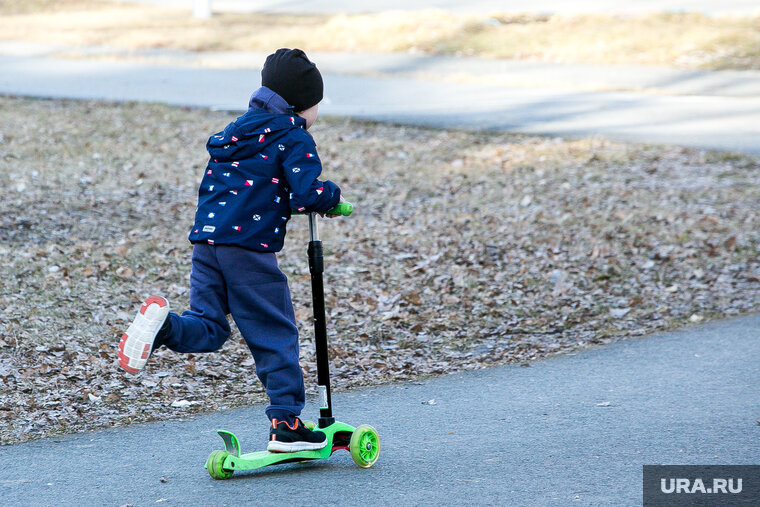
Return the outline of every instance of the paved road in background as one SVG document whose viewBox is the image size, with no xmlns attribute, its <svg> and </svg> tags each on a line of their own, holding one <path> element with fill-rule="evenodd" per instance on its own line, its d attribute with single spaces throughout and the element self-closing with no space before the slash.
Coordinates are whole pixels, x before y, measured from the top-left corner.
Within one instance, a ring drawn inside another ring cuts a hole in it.
<svg viewBox="0 0 760 507">
<path fill-rule="evenodd" d="M 425 381 L 334 394 L 335 415 L 349 424 L 373 424 L 381 434 L 381 458 L 372 469 L 359 469 L 344 450 L 327 460 L 304 465 L 285 465 L 237 475 L 227 481 L 213 481 L 202 467 L 208 454 L 223 444 L 213 430 L 224 427 L 240 436 L 244 453 L 264 447 L 268 425 L 261 406 L 196 417 L 183 421 L 135 425 L 126 428 L 3 447 L 0 453 L 0 499 L 4 505 L 276 505 L 636 505 L 641 503 L 642 464 L 758 464 L 760 453 L 760 400 L 756 394 L 760 379 L 760 314 L 635 340 L 533 363 L 530 367 L 508 366 L 452 375 Z M 312 399 L 304 414 L 317 414 Z"/>
<path fill-rule="evenodd" d="M 460 127 L 553 135 L 582 136 L 597 135 L 621 140 L 760 153 L 760 95 L 747 90 L 757 87 L 757 73 L 746 74 L 749 83 L 742 93 L 677 96 L 636 92 L 575 91 L 564 88 L 503 86 L 391 77 L 378 78 L 325 73 L 326 94 L 320 110 L 325 114 L 439 127 Z M 239 111 L 246 107 L 249 94 L 260 82 L 258 71 L 251 69 L 217 69 L 179 65 L 159 65 L 102 61 L 70 60 L 36 56 L 0 55 L 0 93 L 42 97 L 56 97 L 159 102 Z M 729 79 L 718 79 L 723 82 L 742 81 L 744 74 L 734 72 Z M 692 84 L 700 79 L 699 73 L 690 77 Z M 711 79 L 716 74 L 704 73 L 702 79 Z"/>
<path fill-rule="evenodd" d="M 393 10 L 410 10 L 439 9 L 459 13 L 470 12 L 483 13 L 526 12 L 543 14 L 548 13 L 570 14 L 585 13 L 619 13 L 638 14 L 652 12 L 700 11 L 709 14 L 723 14 L 746 15 L 760 12 L 760 5 L 754 0 L 638 0 L 634 2 L 619 0 L 535 0 L 528 2 L 517 0 L 418 0 L 411 2 L 403 0 L 210 0 L 214 11 L 243 12 L 322 13 L 350 13 L 377 12 Z M 139 3 L 191 7 L 193 0 L 125 0 L 130 3 Z"/>
<path fill-rule="evenodd" d="M 316 51 L 308 53 L 323 73 L 359 77 L 412 79 L 486 84 L 516 88 L 546 88 L 579 91 L 627 91 L 666 95 L 712 96 L 760 98 L 760 70 L 741 70 L 711 71 L 691 69 L 680 69 L 660 66 L 620 65 L 538 62 L 517 60 L 402 53 L 376 53 L 320 52 Z M 54 58 L 75 54 L 82 58 L 105 59 L 144 64 L 206 67 L 225 69 L 251 69 L 259 71 L 269 52 L 245 51 L 225 52 L 210 51 L 198 52 L 166 48 L 149 48 L 131 49 L 96 46 L 71 46 L 0 40 L 0 55 L 17 56 L 28 58 Z"/>
</svg>

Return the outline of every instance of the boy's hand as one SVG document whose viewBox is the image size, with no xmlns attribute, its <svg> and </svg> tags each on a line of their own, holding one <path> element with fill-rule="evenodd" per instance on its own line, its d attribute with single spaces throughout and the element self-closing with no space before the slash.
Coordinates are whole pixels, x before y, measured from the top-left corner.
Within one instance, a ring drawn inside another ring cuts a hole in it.
<svg viewBox="0 0 760 507">
<path fill-rule="evenodd" d="M 324 218 L 325 216 L 328 218 L 334 218 L 340 216 L 342 216 L 338 214 L 320 213 L 320 216 Z M 339 204 L 345 202 L 345 200 L 342 194 L 339 200 Z"/>
</svg>

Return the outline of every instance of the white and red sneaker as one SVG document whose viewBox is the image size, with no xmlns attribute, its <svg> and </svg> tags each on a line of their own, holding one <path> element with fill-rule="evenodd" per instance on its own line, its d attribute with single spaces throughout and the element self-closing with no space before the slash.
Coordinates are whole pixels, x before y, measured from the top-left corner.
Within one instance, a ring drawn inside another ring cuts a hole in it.
<svg viewBox="0 0 760 507">
<path fill-rule="evenodd" d="M 157 336 L 167 318 L 169 311 L 169 304 L 165 298 L 158 296 L 149 296 L 139 310 L 135 318 L 122 337 L 119 344 L 119 364 L 126 371 L 134 374 L 139 372 L 145 365 L 152 351 Z"/>
</svg>

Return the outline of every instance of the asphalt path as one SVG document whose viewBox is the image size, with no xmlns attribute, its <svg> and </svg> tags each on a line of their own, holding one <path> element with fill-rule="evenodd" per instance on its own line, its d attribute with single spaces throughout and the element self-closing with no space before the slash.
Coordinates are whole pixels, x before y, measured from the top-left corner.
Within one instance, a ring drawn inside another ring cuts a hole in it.
<svg viewBox="0 0 760 507">
<path fill-rule="evenodd" d="M 373 424 L 381 436 L 381 457 L 371 469 L 357 468 L 346 451 L 339 451 L 329 459 L 307 464 L 283 465 L 235 475 L 227 481 L 213 481 L 202 467 L 209 452 L 223 446 L 214 429 L 224 428 L 237 433 L 245 453 L 265 447 L 268 424 L 260 406 L 154 424 L 142 424 L 116 429 L 0 448 L 0 502 L 4 505 L 275 505 L 636 505 L 641 503 L 642 464 L 758 464 L 760 433 L 760 399 L 756 396 L 760 378 L 760 314 L 610 345 L 533 363 L 530 367 L 509 366 L 456 374 L 423 381 L 333 394 L 336 417 L 350 424 Z M 316 416 L 315 400 L 309 400 L 305 414 Z"/>
<path fill-rule="evenodd" d="M 321 52 L 315 51 L 308 54 L 323 73 L 359 77 L 414 79 L 428 81 L 469 82 L 516 88 L 546 88 L 579 91 L 628 91 L 662 95 L 743 97 L 750 98 L 760 97 L 760 70 L 730 70 L 714 71 L 656 66 L 565 63 L 401 53 L 373 53 Z M 195 66 L 223 69 L 246 69 L 259 71 L 269 52 L 251 51 L 191 51 L 169 48 L 125 48 L 32 43 L 24 41 L 0 41 L 0 55 L 15 56 L 27 58 L 54 58 L 76 54 L 82 58 L 111 60 L 154 65 Z"/>
<path fill-rule="evenodd" d="M 622 140 L 656 144 L 671 144 L 760 154 L 760 96 L 745 92 L 740 96 L 700 95 L 671 95 L 635 92 L 576 91 L 562 88 L 501 86 L 390 77 L 378 78 L 325 73 L 326 94 L 320 110 L 325 114 L 447 128 L 469 128 L 564 136 L 599 136 Z M 261 82 L 256 69 L 219 69 L 194 66 L 164 65 L 65 59 L 31 56 L 0 55 L 0 93 L 25 96 L 158 102 L 239 111 L 246 107 L 249 95 Z M 752 86 L 757 84 L 757 75 L 751 74 Z"/>
</svg>

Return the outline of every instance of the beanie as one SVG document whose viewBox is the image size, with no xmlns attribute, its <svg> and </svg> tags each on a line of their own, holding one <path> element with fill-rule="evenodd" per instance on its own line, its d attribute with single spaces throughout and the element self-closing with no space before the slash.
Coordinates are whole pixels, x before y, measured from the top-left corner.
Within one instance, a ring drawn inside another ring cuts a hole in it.
<svg viewBox="0 0 760 507">
<path fill-rule="evenodd" d="M 289 49 L 283 48 L 268 56 L 261 72 L 262 84 L 282 97 L 298 112 L 303 111 L 319 103 L 323 97 L 323 83 L 321 75 L 315 64 L 311 62 L 303 51 L 299 49 Z"/>
</svg>

